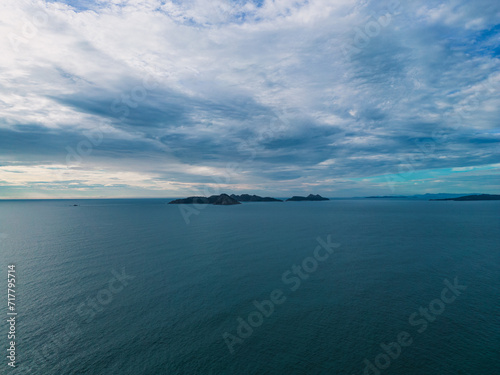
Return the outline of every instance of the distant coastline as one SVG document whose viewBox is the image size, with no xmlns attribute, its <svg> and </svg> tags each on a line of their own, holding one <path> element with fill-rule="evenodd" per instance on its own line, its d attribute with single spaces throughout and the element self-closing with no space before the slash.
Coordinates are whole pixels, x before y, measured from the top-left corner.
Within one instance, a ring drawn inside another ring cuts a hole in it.
<svg viewBox="0 0 500 375">
<path fill-rule="evenodd" d="M 500 195 L 481 194 L 479 195 L 469 195 L 453 198 L 434 199 L 430 199 L 430 201 L 483 201 L 500 200 Z"/>
</svg>

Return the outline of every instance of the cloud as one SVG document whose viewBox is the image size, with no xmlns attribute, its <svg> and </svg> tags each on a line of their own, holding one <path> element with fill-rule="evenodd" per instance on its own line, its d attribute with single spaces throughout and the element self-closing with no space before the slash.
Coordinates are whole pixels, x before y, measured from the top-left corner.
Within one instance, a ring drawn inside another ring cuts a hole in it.
<svg viewBox="0 0 500 375">
<path fill-rule="evenodd" d="M 69 2 L 31 0 L 23 3 L 5 0 L 0 15 L 0 49 L 0 163 L 5 196 L 56 196 L 68 191 L 87 196 L 184 196 L 186 190 L 219 184 L 230 191 L 246 190 L 281 195 L 313 190 L 333 195 L 390 193 L 387 183 L 376 181 L 376 176 L 397 175 L 408 168 L 417 171 L 469 168 L 493 165 L 498 161 L 500 134 L 500 59 L 500 5 L 487 0 L 471 3 L 464 1 L 364 2 L 314 0 L 204 1 L 129 0 Z M 450 174 L 436 180 L 409 178 L 427 192 L 459 186 L 456 179 L 464 178 L 462 191 L 477 191 L 484 181 L 489 192 L 499 191 L 491 176 L 479 173 L 472 178 Z M 49 166 L 63 168 L 74 177 L 55 180 Z M 108 180 L 98 171 L 106 171 L 114 180 Z M 399 189 L 410 189 L 405 181 Z"/>
</svg>

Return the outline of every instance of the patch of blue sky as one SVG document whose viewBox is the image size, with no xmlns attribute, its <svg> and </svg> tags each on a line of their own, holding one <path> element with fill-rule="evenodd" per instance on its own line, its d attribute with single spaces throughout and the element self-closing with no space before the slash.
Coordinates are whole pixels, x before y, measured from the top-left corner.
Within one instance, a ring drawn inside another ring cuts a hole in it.
<svg viewBox="0 0 500 375">
<path fill-rule="evenodd" d="M 350 178 L 351 181 L 368 181 L 374 183 L 381 183 L 389 181 L 405 181 L 422 180 L 446 177 L 454 174 L 468 172 L 477 171 L 500 170 L 500 164 L 490 164 L 492 165 L 445 168 L 422 170 L 412 170 L 411 167 L 405 166 L 401 168 L 401 172 L 397 173 L 380 175 L 376 176 L 355 178 Z"/>
</svg>

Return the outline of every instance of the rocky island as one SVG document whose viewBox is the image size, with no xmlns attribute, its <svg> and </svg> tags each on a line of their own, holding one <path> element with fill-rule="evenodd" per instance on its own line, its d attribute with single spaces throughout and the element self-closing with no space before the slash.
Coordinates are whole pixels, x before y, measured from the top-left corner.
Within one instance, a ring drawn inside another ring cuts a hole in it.
<svg viewBox="0 0 500 375">
<path fill-rule="evenodd" d="M 219 195 L 213 195 L 209 197 L 196 196 L 180 199 L 175 199 L 167 204 L 201 204 L 224 205 L 230 205 L 241 204 L 241 202 L 284 202 L 281 200 L 270 197 L 263 197 L 255 195 L 244 194 L 238 195 L 233 194 L 229 195 L 224 193 Z M 326 201 L 330 200 L 319 195 L 311 194 L 306 197 L 300 196 L 294 196 L 285 201 Z"/>
<path fill-rule="evenodd" d="M 293 196 L 293 197 L 286 200 L 287 201 L 325 201 L 329 200 L 329 198 L 325 198 L 321 196 L 318 194 L 316 195 L 310 194 L 306 197 L 300 196 Z"/>
<path fill-rule="evenodd" d="M 429 199 L 432 201 L 474 201 L 495 200 L 500 200 L 500 195 L 481 194 L 479 195 L 471 195 L 458 197 L 454 198 L 436 199 Z"/>
<path fill-rule="evenodd" d="M 231 194 L 231 197 L 235 199 L 240 202 L 284 202 L 281 200 L 269 197 L 262 197 L 255 195 L 244 194 L 240 195 Z"/>
<path fill-rule="evenodd" d="M 226 194 L 222 194 L 218 195 L 213 195 L 207 198 L 207 197 L 194 196 L 183 199 L 177 199 L 170 202 L 168 204 L 201 204 L 224 205 L 232 205 L 241 204 L 240 202 L 230 196 Z"/>
</svg>

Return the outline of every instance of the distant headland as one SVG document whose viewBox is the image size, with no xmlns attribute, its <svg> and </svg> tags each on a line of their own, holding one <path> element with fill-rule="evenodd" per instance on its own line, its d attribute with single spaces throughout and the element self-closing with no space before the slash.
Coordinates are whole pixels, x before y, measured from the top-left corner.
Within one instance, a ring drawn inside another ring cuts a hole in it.
<svg viewBox="0 0 500 375">
<path fill-rule="evenodd" d="M 230 205 L 241 204 L 241 202 L 283 202 L 282 200 L 270 197 L 263 197 L 256 195 L 243 194 L 239 195 L 232 194 L 230 195 L 224 193 L 219 195 L 213 195 L 209 197 L 196 196 L 180 199 L 173 200 L 168 204 L 201 204 L 224 205 Z M 330 200 L 319 195 L 310 194 L 306 197 L 300 196 L 294 196 L 285 201 L 325 201 Z"/>
<path fill-rule="evenodd" d="M 437 199 L 429 199 L 432 201 L 471 201 L 500 200 L 500 195 L 481 194 L 479 195 L 470 195 L 458 197 L 451 198 Z"/>
<path fill-rule="evenodd" d="M 404 200 L 423 200 L 427 201 L 446 200 L 463 200 L 493 200 L 490 198 L 488 199 L 487 196 L 492 196 L 488 194 L 478 193 L 463 193 L 459 194 L 455 193 L 426 193 L 424 194 L 392 196 L 368 196 L 360 199 L 383 199 Z M 483 198 L 476 199 L 472 198 L 465 198 L 471 196 L 482 196 Z M 358 199 L 360 198 L 351 198 L 354 199 Z"/>
</svg>

